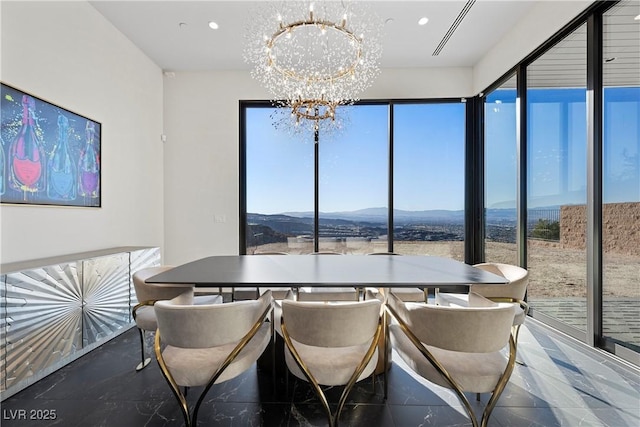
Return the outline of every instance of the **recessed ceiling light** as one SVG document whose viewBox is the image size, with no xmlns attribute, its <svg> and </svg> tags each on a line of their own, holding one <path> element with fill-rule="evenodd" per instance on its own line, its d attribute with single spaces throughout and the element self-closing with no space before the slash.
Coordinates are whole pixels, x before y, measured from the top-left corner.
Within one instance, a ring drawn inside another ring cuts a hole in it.
<svg viewBox="0 0 640 427">
<path fill-rule="evenodd" d="M 422 26 L 428 23 L 429 19 L 427 17 L 423 17 L 419 19 L 418 24 Z"/>
<path fill-rule="evenodd" d="M 640 20 L 640 15 L 638 15 L 633 19 L 636 20 Z"/>
<path fill-rule="evenodd" d="M 219 28 L 219 26 L 216 22 L 212 21 L 209 21 L 208 25 L 210 28 L 215 30 Z"/>
<path fill-rule="evenodd" d="M 184 29 L 186 28 L 188 24 L 184 22 L 181 22 L 178 24 L 179 28 L 180 29 Z"/>
</svg>

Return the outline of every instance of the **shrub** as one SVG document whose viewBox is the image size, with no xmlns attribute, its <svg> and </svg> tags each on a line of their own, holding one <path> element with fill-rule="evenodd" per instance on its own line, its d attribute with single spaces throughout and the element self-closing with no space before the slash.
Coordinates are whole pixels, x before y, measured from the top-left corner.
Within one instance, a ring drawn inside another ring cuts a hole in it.
<svg viewBox="0 0 640 427">
<path fill-rule="evenodd" d="M 560 241 L 560 226 L 559 221 L 553 221 L 546 219 L 539 219 L 530 233 L 530 237 L 544 239 L 549 240 L 553 240 Z"/>
</svg>

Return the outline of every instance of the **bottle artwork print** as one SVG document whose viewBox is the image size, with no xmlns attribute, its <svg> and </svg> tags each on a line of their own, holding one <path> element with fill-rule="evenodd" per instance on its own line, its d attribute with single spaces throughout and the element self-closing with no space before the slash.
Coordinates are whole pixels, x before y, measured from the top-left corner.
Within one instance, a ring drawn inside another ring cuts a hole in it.
<svg viewBox="0 0 640 427">
<path fill-rule="evenodd" d="M 26 200 L 27 193 L 34 193 L 44 189 L 45 173 L 43 165 L 45 158 L 43 147 L 37 135 L 36 128 L 36 120 L 34 116 L 35 102 L 29 95 L 23 95 L 22 100 L 22 126 L 11 145 L 9 151 L 10 166 L 9 183 L 13 189 L 23 192 Z"/>
<path fill-rule="evenodd" d="M 86 117 L 0 82 L 0 204 L 24 204 L 62 206 L 101 207 L 101 124 Z"/>
<path fill-rule="evenodd" d="M 69 149 L 69 122 L 68 118 L 59 113 L 57 122 L 58 126 L 58 132 L 57 141 L 50 156 L 48 164 L 47 196 L 53 200 L 75 200 L 77 192 L 75 176 L 76 170 Z"/>
<path fill-rule="evenodd" d="M 78 169 L 79 170 L 78 191 L 79 195 L 86 198 L 96 198 L 100 196 L 99 185 L 100 165 L 100 161 L 98 153 L 96 149 L 95 139 L 96 134 L 94 122 L 87 121 L 85 130 L 86 136 L 85 145 L 80 155 Z"/>
</svg>

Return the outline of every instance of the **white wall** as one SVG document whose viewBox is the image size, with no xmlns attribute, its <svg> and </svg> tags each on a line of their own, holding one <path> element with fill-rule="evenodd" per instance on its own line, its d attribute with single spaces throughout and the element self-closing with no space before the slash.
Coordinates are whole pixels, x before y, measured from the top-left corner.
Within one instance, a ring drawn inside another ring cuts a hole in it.
<svg viewBox="0 0 640 427">
<path fill-rule="evenodd" d="M 472 68 L 452 68 L 442 67 L 423 69 L 418 68 L 408 69 L 383 69 L 380 75 L 371 88 L 362 94 L 362 99 L 382 99 L 459 98 L 473 96 L 472 85 Z"/>
<path fill-rule="evenodd" d="M 578 0 L 563 1 L 539 1 L 532 7 L 531 11 L 518 22 L 475 66 L 473 72 L 473 91 L 476 95 L 484 90 L 497 79 L 508 71 L 591 5 L 594 1 Z"/>
<path fill-rule="evenodd" d="M 266 100 L 270 95 L 250 76 L 249 71 L 227 71 L 222 72 L 177 72 L 174 77 L 165 77 L 164 96 L 165 131 L 167 138 L 165 145 L 165 261 L 169 264 L 178 264 L 211 255 L 237 254 L 239 250 L 239 100 Z M 471 95 L 471 68 L 456 69 L 443 68 L 424 70 L 384 70 L 374 85 L 363 95 L 363 99 L 461 97 Z"/>
<path fill-rule="evenodd" d="M 102 209 L 1 205 L 0 210 L 1 234 L 0 260 L 5 263 L 117 246 L 137 245 L 161 246 L 163 242 L 163 148 L 160 138 L 162 131 L 162 72 L 89 4 L 85 2 L 2 2 L 1 7 L 1 66 L 0 79 L 5 83 L 102 123 Z"/>
<path fill-rule="evenodd" d="M 211 255 L 238 254 L 239 212 L 239 154 L 239 99 L 263 99 L 268 96 L 251 78 L 248 72 L 230 72 L 208 73 L 175 73 L 175 77 L 164 77 L 164 100 L 165 132 L 167 138 L 165 145 L 165 261 L 170 264 L 177 264 Z"/>
</svg>

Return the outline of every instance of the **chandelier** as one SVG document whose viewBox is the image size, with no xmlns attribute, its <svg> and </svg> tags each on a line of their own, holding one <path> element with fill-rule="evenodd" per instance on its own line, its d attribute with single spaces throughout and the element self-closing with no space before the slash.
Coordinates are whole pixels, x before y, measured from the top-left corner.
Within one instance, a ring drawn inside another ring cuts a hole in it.
<svg viewBox="0 0 640 427">
<path fill-rule="evenodd" d="M 290 115 L 296 125 L 309 124 L 317 131 L 321 122 L 335 122 L 336 108 L 342 105 L 350 105 L 359 100 L 359 95 L 370 86 L 379 73 L 379 62 L 382 51 L 379 33 L 382 25 L 374 15 L 365 11 L 363 3 L 330 0 L 311 2 L 290 1 L 266 2 L 267 10 L 262 10 L 250 23 L 244 60 L 253 64 L 252 77 L 258 80 L 271 92 L 273 105 L 290 109 Z"/>
</svg>

